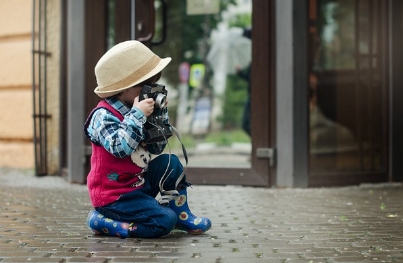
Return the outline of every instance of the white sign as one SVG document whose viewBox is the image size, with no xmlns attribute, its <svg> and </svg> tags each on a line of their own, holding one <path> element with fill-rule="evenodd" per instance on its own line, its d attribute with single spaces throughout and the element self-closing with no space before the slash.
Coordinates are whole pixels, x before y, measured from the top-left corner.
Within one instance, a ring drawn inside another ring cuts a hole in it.
<svg viewBox="0 0 403 263">
<path fill-rule="evenodd" d="M 212 14 L 216 14 L 220 12 L 219 0 L 187 0 L 187 15 L 193 15 Z"/>
</svg>

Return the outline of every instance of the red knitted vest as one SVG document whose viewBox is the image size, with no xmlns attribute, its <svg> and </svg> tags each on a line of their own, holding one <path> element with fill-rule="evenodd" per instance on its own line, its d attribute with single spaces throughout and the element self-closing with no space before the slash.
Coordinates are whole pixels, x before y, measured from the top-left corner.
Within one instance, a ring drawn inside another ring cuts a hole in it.
<svg viewBox="0 0 403 263">
<path fill-rule="evenodd" d="M 92 144 L 91 169 L 87 177 L 87 184 L 91 201 L 93 206 L 98 207 L 106 205 L 113 202 L 118 199 L 120 195 L 124 194 L 143 187 L 144 183 L 144 179 L 142 173 L 142 169 L 132 162 L 130 156 L 125 158 L 120 158 L 116 157 L 104 149 L 104 147 L 93 142 Z M 85 123 L 85 132 L 89 124 L 93 114 L 98 108 L 105 108 L 111 112 L 122 121 L 124 117 L 103 99 L 91 113 Z"/>
</svg>

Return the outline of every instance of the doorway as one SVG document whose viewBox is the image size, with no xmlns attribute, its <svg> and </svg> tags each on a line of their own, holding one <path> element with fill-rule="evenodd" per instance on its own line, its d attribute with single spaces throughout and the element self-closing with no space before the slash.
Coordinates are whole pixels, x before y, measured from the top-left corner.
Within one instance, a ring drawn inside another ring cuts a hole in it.
<svg viewBox="0 0 403 263">
<path fill-rule="evenodd" d="M 168 90 L 170 121 L 179 131 L 189 158 L 187 178 L 194 184 L 270 186 L 274 183 L 270 174 L 273 168 L 272 145 L 274 134 L 269 128 L 273 129 L 271 114 L 274 105 L 272 93 L 273 85 L 271 58 L 271 15 L 273 10 L 271 1 L 234 1 L 238 4 L 224 4 L 220 1 L 205 1 L 209 6 L 200 7 L 201 1 L 170 1 L 166 0 L 146 1 L 123 1 L 105 0 L 97 2 L 96 7 L 101 10 L 95 15 L 89 14 L 88 27 L 98 21 L 102 28 L 90 31 L 99 44 L 96 52 L 88 52 L 89 60 L 86 71 L 91 73 L 96 62 L 95 56 L 100 57 L 99 47 L 106 50 L 116 43 L 134 38 L 142 41 L 161 57 L 172 57 L 172 62 L 164 71 L 160 81 Z M 175 153 L 185 162 L 180 142 L 175 138 L 170 138 L 166 153 Z M 93 85 L 86 85 L 86 112 L 96 105 L 99 99 L 93 95 Z M 235 40 L 239 42 L 240 47 L 231 52 Z M 87 36 L 87 46 L 89 51 L 91 39 Z M 257 43 L 268 43 L 265 47 Z M 88 81 L 93 81 L 93 77 L 88 77 Z M 265 83 L 263 90 L 260 83 Z M 242 56 L 234 58 L 242 52 Z M 254 36 L 252 41 L 251 30 Z M 86 165 L 88 171 L 89 161 Z"/>
</svg>

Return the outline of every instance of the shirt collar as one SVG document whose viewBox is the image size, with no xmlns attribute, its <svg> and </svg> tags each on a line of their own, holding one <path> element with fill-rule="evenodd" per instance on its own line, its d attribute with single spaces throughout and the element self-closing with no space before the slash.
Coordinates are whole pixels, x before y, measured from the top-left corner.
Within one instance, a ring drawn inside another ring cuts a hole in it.
<svg viewBox="0 0 403 263">
<path fill-rule="evenodd" d="M 125 115 L 130 111 L 130 108 L 125 105 L 119 100 L 118 100 L 116 96 L 111 96 L 113 97 L 109 97 L 105 98 L 105 101 L 110 105 L 116 110 L 124 116 Z"/>
</svg>

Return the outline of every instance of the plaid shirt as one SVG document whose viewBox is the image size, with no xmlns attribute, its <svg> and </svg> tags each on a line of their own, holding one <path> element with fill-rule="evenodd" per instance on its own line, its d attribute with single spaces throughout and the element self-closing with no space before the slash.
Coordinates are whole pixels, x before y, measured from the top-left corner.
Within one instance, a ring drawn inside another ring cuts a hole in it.
<svg viewBox="0 0 403 263">
<path fill-rule="evenodd" d="M 93 114 L 87 129 L 88 134 L 93 142 L 97 143 L 105 148 L 109 152 L 115 156 L 120 158 L 124 158 L 130 156 L 144 138 L 143 130 L 143 126 L 146 122 L 146 118 L 142 112 L 136 107 L 130 108 L 125 105 L 115 97 L 109 97 L 104 100 L 125 117 L 122 122 L 114 115 L 109 111 L 103 108 L 97 109 Z M 147 144 L 147 150 L 152 154 L 161 154 L 167 144 L 164 142 L 159 142 L 161 143 Z M 166 109 L 162 112 L 164 123 L 169 124 L 168 112 Z"/>
</svg>

